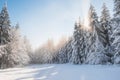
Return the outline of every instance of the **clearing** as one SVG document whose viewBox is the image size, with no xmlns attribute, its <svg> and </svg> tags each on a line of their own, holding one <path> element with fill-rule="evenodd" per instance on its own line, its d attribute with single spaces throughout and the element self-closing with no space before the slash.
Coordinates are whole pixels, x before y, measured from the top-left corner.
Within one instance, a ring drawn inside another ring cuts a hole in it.
<svg viewBox="0 0 120 80">
<path fill-rule="evenodd" d="M 120 66 L 112 65 L 80 65 L 64 64 L 43 64 L 41 65 L 30 65 L 25 67 L 19 68 L 12 68 L 1 70 L 0 71 L 0 80 L 120 80 Z"/>
</svg>

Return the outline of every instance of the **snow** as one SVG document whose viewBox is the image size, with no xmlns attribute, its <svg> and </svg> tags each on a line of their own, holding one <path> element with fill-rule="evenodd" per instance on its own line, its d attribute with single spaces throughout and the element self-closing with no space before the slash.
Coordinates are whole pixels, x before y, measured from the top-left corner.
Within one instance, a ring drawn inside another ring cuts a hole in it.
<svg viewBox="0 0 120 80">
<path fill-rule="evenodd" d="M 45 64 L 41 65 L 30 65 L 26 67 L 18 68 L 12 68 L 1 70 L 0 71 L 0 80 L 120 80 L 120 75 L 119 77 L 120 71 L 120 66 L 112 65 L 80 65 L 64 64 Z"/>
</svg>

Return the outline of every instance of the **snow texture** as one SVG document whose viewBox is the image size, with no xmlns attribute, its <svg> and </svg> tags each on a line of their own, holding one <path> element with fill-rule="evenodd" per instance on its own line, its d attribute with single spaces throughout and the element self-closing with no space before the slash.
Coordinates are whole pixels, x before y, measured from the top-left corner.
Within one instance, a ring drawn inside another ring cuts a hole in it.
<svg viewBox="0 0 120 80">
<path fill-rule="evenodd" d="M 119 77 L 120 71 L 120 66 L 113 66 L 115 65 L 109 66 L 111 65 L 106 66 L 102 65 L 103 66 L 99 65 L 82 65 L 78 66 L 80 65 L 63 64 L 45 64 L 43 65 L 31 65 L 26 67 L 20 68 L 12 68 L 1 70 L 0 71 L 0 80 L 120 80 L 120 75 Z"/>
</svg>

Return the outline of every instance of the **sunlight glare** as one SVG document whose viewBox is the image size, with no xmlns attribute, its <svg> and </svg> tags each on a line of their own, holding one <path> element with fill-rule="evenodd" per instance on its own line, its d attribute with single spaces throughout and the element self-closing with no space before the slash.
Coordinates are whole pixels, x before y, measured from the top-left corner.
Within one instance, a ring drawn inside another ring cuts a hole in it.
<svg viewBox="0 0 120 80">
<path fill-rule="evenodd" d="M 90 30 L 89 21 L 88 22 L 88 17 L 85 17 L 84 20 L 84 29 L 86 30 Z"/>
</svg>

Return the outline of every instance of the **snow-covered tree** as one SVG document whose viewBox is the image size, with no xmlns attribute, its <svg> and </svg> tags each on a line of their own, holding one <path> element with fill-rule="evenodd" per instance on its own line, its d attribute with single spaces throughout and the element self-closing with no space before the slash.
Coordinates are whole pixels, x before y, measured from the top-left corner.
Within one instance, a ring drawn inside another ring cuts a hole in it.
<svg viewBox="0 0 120 80">
<path fill-rule="evenodd" d="M 86 63 L 87 55 L 89 54 L 90 50 L 90 44 L 91 40 L 90 42 L 91 35 L 90 34 L 91 30 L 88 26 L 82 25 L 83 29 L 82 31 L 83 39 L 83 54 L 84 52 L 83 60 L 84 58 L 83 63 Z M 87 28 L 87 29 L 86 30 L 86 28 Z"/>
<path fill-rule="evenodd" d="M 101 26 L 97 28 L 98 36 L 98 38 L 101 43 L 99 43 L 103 45 L 103 51 L 101 50 L 103 54 L 111 58 L 113 55 L 111 44 L 112 44 L 112 39 L 111 41 L 112 36 L 111 38 L 112 33 L 111 20 L 110 16 L 109 11 L 106 6 L 104 2 L 102 9 L 103 9 L 101 14 L 100 23 Z M 112 61 L 110 60 L 109 60 L 110 62 Z"/>
<path fill-rule="evenodd" d="M 87 50 L 88 50 L 86 63 L 90 63 L 90 59 L 92 59 L 90 56 L 95 54 L 92 53 L 96 52 L 96 47 L 97 47 L 95 43 L 96 43 L 96 33 L 97 35 L 95 27 L 97 26 L 95 26 L 98 22 L 98 17 L 93 6 L 91 5 L 89 9 L 88 15 L 89 14 L 88 16 L 89 24 L 90 29 L 88 34 L 87 35 L 88 39 L 87 37 L 88 41 L 87 47 L 88 45 Z"/>
<path fill-rule="evenodd" d="M 60 56 L 62 56 L 60 53 L 61 49 L 63 51 L 62 49 L 65 45 L 67 42 L 67 37 L 63 36 L 62 36 L 58 42 L 59 43 L 55 46 L 55 50 L 52 61 L 54 63 L 60 63 Z M 62 54 L 64 54 L 63 52 Z M 64 48 L 64 50 L 65 50 L 65 49 Z M 64 58 L 64 57 L 63 56 L 63 58 Z"/>
<path fill-rule="evenodd" d="M 72 43 L 72 38 L 69 38 L 67 41 L 66 37 L 62 37 L 58 44 L 53 58 L 53 62 L 56 63 L 66 63 L 70 62 L 70 61 L 72 54 L 72 48 L 71 41 Z"/>
<path fill-rule="evenodd" d="M 32 53 L 32 48 L 30 43 L 26 36 L 24 36 L 23 39 L 24 46 L 27 53 L 30 54 Z"/>
<path fill-rule="evenodd" d="M 10 23 L 9 16 L 7 8 L 7 5 L 5 3 L 0 14 L 0 43 L 1 45 L 6 44 L 9 42 L 10 42 L 10 30 L 11 26 Z"/>
<path fill-rule="evenodd" d="M 88 39 L 88 43 L 87 46 L 88 44 L 88 49 L 89 51 L 87 55 L 88 59 L 90 54 L 91 56 L 91 53 L 96 52 L 96 47 L 97 49 L 96 42 L 97 36 L 96 27 L 98 24 L 98 17 L 93 6 L 91 5 L 89 9 L 89 14 L 88 12 L 89 16 L 88 14 L 89 25 L 90 29 L 88 34 L 87 35 Z"/>
<path fill-rule="evenodd" d="M 32 61 L 30 62 L 34 63 L 38 63 L 42 64 L 47 63 L 53 63 L 53 59 L 55 50 L 54 48 L 54 44 L 53 40 L 49 39 L 48 41 L 36 50 L 35 51 L 35 52 L 31 54 L 31 57 Z"/>
<path fill-rule="evenodd" d="M 85 55 L 84 50 L 84 42 L 83 44 L 84 41 L 83 32 L 81 23 L 79 22 L 80 23 L 75 23 L 75 26 L 73 35 L 72 48 L 73 48 L 72 55 L 71 63 L 75 64 L 79 64 L 83 63 L 84 59 L 84 53 Z"/>
<path fill-rule="evenodd" d="M 114 12 L 114 17 L 112 21 L 113 25 L 113 27 L 112 25 L 114 32 L 113 30 L 113 35 L 112 35 L 114 39 L 112 46 L 114 47 L 114 54 L 115 54 L 113 59 L 115 64 L 120 64 L 120 0 L 114 0 L 114 10 L 115 14 Z"/>
<path fill-rule="evenodd" d="M 54 41 L 51 39 L 50 38 L 44 46 L 45 49 L 47 53 L 46 53 L 45 57 L 46 63 L 52 63 L 52 59 L 54 54 L 55 49 L 54 46 Z"/>
<path fill-rule="evenodd" d="M 110 46 L 111 42 L 111 37 L 112 31 L 111 27 L 110 23 L 111 25 L 110 20 L 111 20 L 110 16 L 109 11 L 106 6 L 104 2 L 102 9 L 104 10 L 102 10 L 102 14 L 100 19 L 101 27 L 99 27 L 100 33 L 99 34 L 99 38 L 102 43 L 104 47 Z"/>
<path fill-rule="evenodd" d="M 81 42 L 81 46 L 80 44 L 81 48 L 80 54 L 82 57 L 81 58 L 81 62 L 84 63 L 85 63 L 87 55 L 86 50 L 87 46 L 86 48 L 87 44 L 86 46 L 87 41 L 87 37 L 86 32 L 87 34 L 86 30 L 82 29 L 81 30 L 81 36 L 80 40 Z M 81 26 L 84 27 L 84 25 Z"/>
<path fill-rule="evenodd" d="M 84 38 L 85 38 L 84 44 L 85 42 L 85 61 L 84 64 L 86 61 L 88 53 L 89 55 L 90 49 L 90 36 L 91 38 L 89 31 L 85 31 L 84 36 L 85 34 Z"/>
<path fill-rule="evenodd" d="M 89 25 L 91 29 L 90 33 L 89 37 L 90 35 L 90 45 L 89 43 L 90 48 L 89 46 L 90 50 L 89 52 L 92 53 L 92 52 L 96 52 L 96 49 L 97 47 L 95 43 L 96 43 L 97 35 L 96 26 L 98 26 L 98 17 L 93 6 L 91 4 L 89 11 Z"/>
<path fill-rule="evenodd" d="M 10 32 L 11 36 L 10 34 L 11 37 L 10 42 L 7 44 L 6 45 L 4 49 L 6 54 L 4 55 L 3 56 L 2 61 L 1 68 L 5 68 L 18 66 L 22 66 L 28 64 L 29 60 L 29 57 L 24 46 L 24 43 L 22 38 L 21 37 L 20 32 L 19 34 L 19 29 L 18 24 L 16 27 L 12 27 Z"/>
<path fill-rule="evenodd" d="M 102 34 L 103 37 L 102 33 L 100 36 L 101 31 L 100 28 L 101 30 L 100 22 L 99 24 L 98 17 L 93 6 L 91 4 L 89 11 L 89 25 L 91 29 L 90 28 L 89 36 L 91 37 L 88 37 L 89 42 L 88 47 L 89 45 L 89 50 L 88 48 L 89 52 L 87 55 L 87 58 L 86 63 L 91 64 L 102 64 L 106 63 L 108 59 L 106 61 L 106 55 L 104 53 L 104 47 L 100 39 Z"/>
<path fill-rule="evenodd" d="M 67 50 L 67 44 L 66 42 L 63 46 L 63 47 L 60 48 L 58 52 L 58 55 L 57 55 L 59 63 L 68 63 Z"/>
<path fill-rule="evenodd" d="M 80 43 L 80 33 L 81 23 L 79 26 L 76 22 L 75 25 L 73 37 L 72 48 L 73 48 L 72 55 L 71 63 L 76 64 L 81 64 L 80 57 L 80 53 L 79 55 L 80 51 L 80 46 L 81 48 L 79 41 Z"/>
<path fill-rule="evenodd" d="M 0 44 L 1 48 L 0 53 L 1 57 L 0 58 L 1 61 L 0 62 L 0 67 L 3 63 L 2 62 L 3 61 L 5 57 L 2 56 L 5 56 L 7 54 L 5 50 L 5 46 L 9 41 L 10 43 L 10 36 L 11 38 L 10 34 L 10 30 L 11 26 L 10 23 L 9 16 L 7 8 L 7 6 L 5 3 L 0 14 Z M 3 48 L 3 46 L 4 46 L 4 47 Z"/>
<path fill-rule="evenodd" d="M 72 43 L 73 38 L 69 38 L 67 42 L 67 48 L 66 46 L 67 50 L 67 56 L 68 62 L 71 62 L 72 58 L 72 50 L 73 52 Z"/>
</svg>

